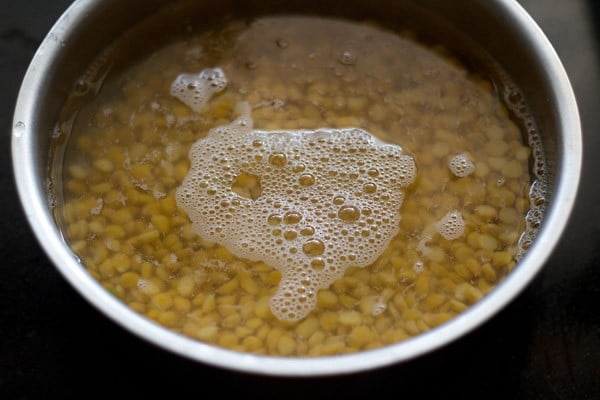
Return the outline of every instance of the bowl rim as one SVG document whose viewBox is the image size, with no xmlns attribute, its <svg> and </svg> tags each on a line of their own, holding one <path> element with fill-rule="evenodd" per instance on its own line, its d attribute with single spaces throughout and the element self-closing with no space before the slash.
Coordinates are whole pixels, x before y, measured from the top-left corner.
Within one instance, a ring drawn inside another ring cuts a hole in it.
<svg viewBox="0 0 600 400">
<path fill-rule="evenodd" d="M 14 111 L 11 150 L 14 176 L 20 201 L 28 222 L 45 253 L 63 276 L 80 295 L 107 317 L 139 337 L 161 348 L 189 359 L 220 368 L 255 374 L 294 377 L 323 376 L 360 372 L 404 362 L 438 349 L 469 333 L 495 315 L 518 295 L 532 280 L 546 263 L 565 228 L 574 205 L 580 180 L 582 157 L 582 143 L 580 122 L 575 96 L 563 65 L 551 44 L 535 21 L 515 0 L 498 0 L 496 5 L 513 18 L 522 33 L 538 47 L 540 58 L 546 68 L 557 103 L 557 108 L 561 110 L 560 131 L 567 133 L 560 137 L 561 164 L 556 176 L 562 177 L 553 191 L 552 201 L 560 207 L 549 206 L 537 238 L 520 263 L 498 286 L 483 299 L 453 319 L 429 331 L 402 342 L 375 349 L 351 354 L 310 358 L 298 358 L 267 356 L 238 352 L 203 343 L 169 330 L 140 315 L 110 294 L 87 272 L 72 253 L 59 233 L 46 201 L 46 195 L 32 166 L 36 165 L 34 148 L 36 131 L 35 119 L 37 103 L 31 93 L 36 93 L 61 47 L 61 39 L 67 37 L 75 25 L 83 23 L 88 10 L 102 0 L 76 0 L 60 17 L 41 44 L 33 58 L 22 82 Z"/>
</svg>

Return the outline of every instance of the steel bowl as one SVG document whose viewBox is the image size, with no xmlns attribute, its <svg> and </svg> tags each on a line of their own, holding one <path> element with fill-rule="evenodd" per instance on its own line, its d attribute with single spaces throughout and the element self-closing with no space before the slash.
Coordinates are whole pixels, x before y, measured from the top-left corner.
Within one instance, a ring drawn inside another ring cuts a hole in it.
<svg viewBox="0 0 600 400">
<path fill-rule="evenodd" d="M 454 341 L 482 324 L 497 313 L 520 293 L 543 267 L 561 237 L 573 207 L 580 177 L 582 150 L 581 128 L 575 97 L 567 75 L 553 47 L 537 24 L 515 0 L 474 0 L 455 2 L 439 0 L 410 0 L 391 2 L 377 0 L 334 2 L 324 12 L 335 15 L 335 10 L 353 10 L 364 16 L 395 18 L 405 5 L 421 9 L 465 34 L 493 55 L 523 92 L 537 124 L 546 153 L 549 193 L 547 210 L 536 239 L 518 265 L 498 287 L 462 314 L 437 328 L 406 341 L 373 350 L 348 355 L 305 358 L 260 356 L 227 350 L 182 336 L 156 324 L 137 313 L 114 297 L 89 275 L 64 240 L 48 200 L 48 171 L 51 137 L 61 109 L 75 81 L 99 52 L 125 31 L 172 0 L 77 0 L 64 12 L 43 41 L 33 58 L 22 83 L 15 108 L 12 133 L 12 152 L 14 173 L 22 206 L 32 229 L 49 258 L 64 277 L 85 299 L 118 324 L 142 338 L 164 349 L 205 364 L 249 373 L 279 376 L 321 376 L 363 371 L 408 361 Z M 256 2 L 267 11 L 279 3 L 272 0 Z M 250 3 L 232 0 L 226 4 L 244 7 Z M 214 2 L 196 0 L 197 5 L 216 7 Z M 308 0 L 291 2 L 295 4 L 320 3 Z"/>
</svg>

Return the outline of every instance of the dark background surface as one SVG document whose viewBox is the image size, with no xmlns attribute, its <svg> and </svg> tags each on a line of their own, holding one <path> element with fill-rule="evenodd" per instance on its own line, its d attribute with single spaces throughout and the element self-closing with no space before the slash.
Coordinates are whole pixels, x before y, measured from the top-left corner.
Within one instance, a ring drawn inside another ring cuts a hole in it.
<svg viewBox="0 0 600 400">
<path fill-rule="evenodd" d="M 562 60 L 573 85 L 580 109 L 584 139 L 584 170 L 576 207 L 563 239 L 544 269 L 520 296 L 485 325 L 458 341 L 418 360 L 361 374 L 317 379 L 282 379 L 236 373 L 188 361 L 140 340 L 102 315 L 71 288 L 49 261 L 39 246 L 24 217 L 15 192 L 10 154 L 10 132 L 14 105 L 19 85 L 36 48 L 54 22 L 71 2 L 64 0 L 38 0 L 12 1 L 2 0 L 0 13 L 0 222 L 0 399 L 79 398 L 141 398 L 151 395 L 205 397 L 210 390 L 220 398 L 346 398 L 543 399 L 600 399 L 600 189 L 598 184 L 600 119 L 600 0 L 524 0 L 520 1 L 546 33 Z"/>
</svg>

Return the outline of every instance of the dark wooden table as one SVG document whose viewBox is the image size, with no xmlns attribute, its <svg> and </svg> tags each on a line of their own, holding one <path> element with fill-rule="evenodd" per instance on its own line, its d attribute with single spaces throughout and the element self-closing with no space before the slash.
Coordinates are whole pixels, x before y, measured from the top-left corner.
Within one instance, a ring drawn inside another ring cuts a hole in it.
<svg viewBox="0 0 600 400">
<path fill-rule="evenodd" d="M 457 342 L 415 361 L 362 374 L 318 379 L 279 379 L 231 372 L 195 363 L 163 351 L 139 339 L 107 319 L 74 291 L 58 273 L 42 251 L 25 220 L 15 192 L 10 154 L 10 132 L 14 104 L 21 79 L 36 48 L 53 23 L 71 2 L 64 0 L 4 1 L 0 9 L 0 236 L 0 399 L 85 398 L 121 399 L 126 398 L 146 398 L 150 395 L 203 399 L 212 391 L 220 398 L 343 399 L 357 398 L 375 400 L 381 398 L 414 399 L 600 399 L 600 188 L 598 174 L 600 167 L 600 51 L 600 0 L 522 0 L 521 4 L 530 12 L 554 45 L 566 68 L 576 92 L 582 119 L 585 149 L 583 178 L 576 208 L 563 240 L 541 273 L 519 297 L 485 325 Z"/>
</svg>

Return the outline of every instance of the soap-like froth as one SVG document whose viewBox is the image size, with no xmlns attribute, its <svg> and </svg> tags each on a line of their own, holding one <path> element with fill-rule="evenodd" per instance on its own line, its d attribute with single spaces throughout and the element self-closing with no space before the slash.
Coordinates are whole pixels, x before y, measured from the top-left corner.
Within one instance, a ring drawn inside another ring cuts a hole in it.
<svg viewBox="0 0 600 400">
<path fill-rule="evenodd" d="M 203 70 L 197 74 L 180 74 L 171 85 L 170 90 L 170 94 L 177 98 L 191 108 L 195 112 L 200 112 L 211 97 L 215 94 L 222 91 L 227 85 L 227 79 L 222 69 L 218 68 L 208 68 Z"/>
<path fill-rule="evenodd" d="M 455 210 L 446 214 L 442 219 L 437 222 L 436 227 L 438 232 L 447 240 L 454 240 L 464 235 L 465 223 L 460 212 Z"/>
<path fill-rule="evenodd" d="M 246 114 L 229 125 L 212 129 L 206 137 L 197 141 L 190 150 L 191 169 L 177 192 L 177 203 L 190 216 L 193 231 L 205 239 L 225 246 L 238 257 L 264 262 L 279 270 L 282 276 L 278 290 L 270 302 L 271 311 L 280 320 L 296 321 L 306 316 L 315 307 L 318 289 L 330 286 L 350 266 L 363 267 L 373 263 L 399 231 L 400 209 L 403 199 L 403 189 L 415 180 L 416 168 L 413 158 L 404 153 L 401 147 L 380 142 L 367 132 L 356 128 L 336 129 L 264 131 L 252 129 L 252 122 L 246 105 Z M 256 185 L 245 194 L 234 188 L 242 182 L 252 182 Z"/>
<path fill-rule="evenodd" d="M 465 177 L 469 175 L 474 172 L 475 166 L 470 157 L 467 153 L 462 153 L 457 155 L 456 155 L 449 160 L 448 165 L 449 168 L 454 175 L 458 177 Z"/>
<path fill-rule="evenodd" d="M 520 261 L 537 236 L 542 224 L 543 217 L 546 210 L 546 197 L 548 193 L 548 174 L 546 174 L 546 168 L 545 153 L 541 140 L 541 136 L 537 129 L 535 121 L 528 106 L 525 102 L 525 97 L 518 88 L 514 86 L 506 76 L 504 76 L 504 99 L 509 108 L 517 118 L 521 119 L 526 129 L 526 136 L 533 158 L 531 163 L 534 180 L 530 188 L 529 196 L 530 198 L 530 208 L 526 215 L 526 224 L 525 229 L 519 239 L 517 246 L 516 260 Z"/>
<path fill-rule="evenodd" d="M 544 185 L 538 181 L 534 181 L 529 192 L 530 204 L 530 208 L 526 215 L 525 221 L 526 225 L 525 229 L 519 239 L 517 249 L 516 259 L 519 260 L 523 257 L 526 251 L 531 245 L 535 239 L 540 228 L 546 209 L 546 190 Z"/>
</svg>

